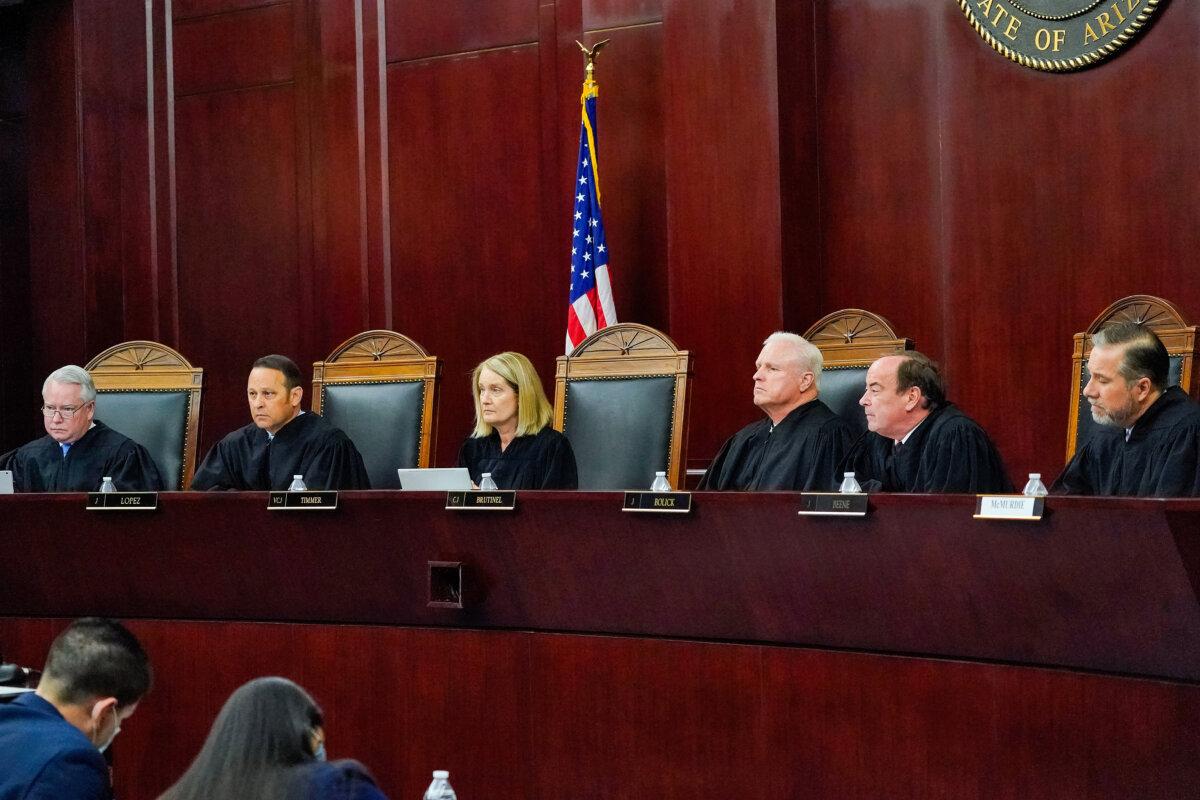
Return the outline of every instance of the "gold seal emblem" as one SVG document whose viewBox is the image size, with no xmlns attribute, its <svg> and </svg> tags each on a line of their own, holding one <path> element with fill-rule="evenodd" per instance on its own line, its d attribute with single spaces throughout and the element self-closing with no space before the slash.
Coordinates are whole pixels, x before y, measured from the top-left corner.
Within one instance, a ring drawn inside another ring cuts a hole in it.
<svg viewBox="0 0 1200 800">
<path fill-rule="evenodd" d="M 1010 59 L 1024 66 L 1045 71 L 1071 71 L 1094 65 L 1115 53 L 1146 27 L 1155 11 L 1167 0 L 959 0 L 960 7 L 974 28 L 989 45 Z"/>
</svg>

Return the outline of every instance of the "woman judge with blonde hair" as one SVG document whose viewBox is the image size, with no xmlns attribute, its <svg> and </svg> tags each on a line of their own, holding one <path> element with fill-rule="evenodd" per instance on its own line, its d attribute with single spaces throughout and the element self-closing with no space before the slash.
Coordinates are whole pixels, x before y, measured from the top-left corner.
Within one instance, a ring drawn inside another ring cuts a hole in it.
<svg viewBox="0 0 1200 800">
<path fill-rule="evenodd" d="M 552 410 L 536 371 L 526 356 L 513 352 L 504 352 L 484 360 L 473 370 L 472 379 L 476 417 L 475 429 L 460 448 L 458 466 L 468 468 L 473 483 L 479 485 L 483 473 L 489 473 L 500 489 L 526 490 L 535 489 L 577 489 L 578 482 L 575 458 L 569 440 L 551 427 Z"/>
</svg>

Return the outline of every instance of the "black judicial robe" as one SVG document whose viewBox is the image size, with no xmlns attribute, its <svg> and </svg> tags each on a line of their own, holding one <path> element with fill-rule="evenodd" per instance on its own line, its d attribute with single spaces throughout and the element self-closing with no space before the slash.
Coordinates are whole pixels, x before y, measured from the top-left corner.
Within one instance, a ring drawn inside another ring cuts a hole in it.
<svg viewBox="0 0 1200 800">
<path fill-rule="evenodd" d="M 490 473 L 497 486 L 503 490 L 531 490 L 548 489 L 575 490 L 578 486 L 577 466 L 571 445 L 565 436 L 548 425 L 536 434 L 514 437 L 506 449 L 501 450 L 499 434 L 495 432 L 485 437 L 468 437 L 460 449 L 457 466 L 467 468 L 474 483 L 478 485 L 483 473 Z"/>
<path fill-rule="evenodd" d="M 48 435 L 27 444 L 12 452 L 5 468 L 13 470 L 14 490 L 20 492 L 98 492 L 103 477 L 111 477 L 118 491 L 158 491 L 163 489 L 163 482 L 155 462 L 144 447 L 95 419 L 93 426 L 71 446 L 65 458 L 58 442 Z"/>
<path fill-rule="evenodd" d="M 727 440 L 699 483 L 698 490 L 764 491 L 770 490 L 827 491 L 837 488 L 841 481 L 836 468 L 848 451 L 853 439 L 853 428 L 818 399 L 797 407 L 774 427 L 767 418 L 746 426 Z"/>
<path fill-rule="evenodd" d="M 251 423 L 229 434 L 211 448 L 195 474 L 191 488 L 195 490 L 227 489 L 238 490 L 286 490 L 296 474 L 301 474 L 309 490 L 339 490 L 370 489 L 370 482 L 361 456 L 351 440 L 339 429 L 332 426 L 318 414 L 307 412 L 294 418 L 277 432 L 272 441 L 264 430 Z"/>
<path fill-rule="evenodd" d="M 1179 387 L 1170 387 L 1143 414 L 1134 425 L 1128 442 L 1123 428 L 1102 426 L 1082 445 L 1051 487 L 1052 493 L 1081 495 L 1163 497 L 1200 497 L 1200 409 Z"/>
<path fill-rule="evenodd" d="M 838 472 L 854 471 L 860 484 L 867 491 L 927 493 L 1007 493 L 1014 491 L 999 454 L 984 430 L 949 402 L 931 412 L 915 429 L 904 444 L 896 446 L 892 439 L 869 431 L 860 436 Z"/>
</svg>

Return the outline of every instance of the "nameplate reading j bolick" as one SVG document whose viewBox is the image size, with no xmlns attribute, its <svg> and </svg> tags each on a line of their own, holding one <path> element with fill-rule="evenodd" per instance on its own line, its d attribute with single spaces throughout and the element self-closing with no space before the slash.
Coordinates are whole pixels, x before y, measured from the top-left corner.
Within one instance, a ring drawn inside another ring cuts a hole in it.
<svg viewBox="0 0 1200 800">
<path fill-rule="evenodd" d="M 158 508 L 158 492 L 90 492 L 88 496 L 86 510 L 118 511 L 152 511 Z"/>
<path fill-rule="evenodd" d="M 1019 495 L 979 495 L 977 501 L 975 519 L 1011 520 L 1022 521 L 1037 521 L 1042 518 L 1044 510 L 1044 498 Z"/>
<path fill-rule="evenodd" d="M 488 491 L 451 491 L 447 493 L 446 502 L 446 509 L 460 511 L 470 510 L 475 511 L 511 511 L 515 509 L 516 491 L 512 490 Z"/>
<path fill-rule="evenodd" d="M 994 50 L 1022 66 L 1043 71 L 1062 72 L 1080 69 L 1098 64 L 1124 47 L 1148 26 L 1157 10 L 1167 0 L 959 0 L 959 5 L 972 27 Z"/>
<path fill-rule="evenodd" d="M 269 497 L 268 510 L 279 511 L 323 510 L 327 511 L 336 510 L 338 502 L 338 491 L 271 491 Z"/>
<path fill-rule="evenodd" d="M 625 492 L 622 511 L 633 512 L 666 513 L 689 513 L 692 506 L 692 496 L 690 492 L 666 492 L 632 491 Z"/>
</svg>

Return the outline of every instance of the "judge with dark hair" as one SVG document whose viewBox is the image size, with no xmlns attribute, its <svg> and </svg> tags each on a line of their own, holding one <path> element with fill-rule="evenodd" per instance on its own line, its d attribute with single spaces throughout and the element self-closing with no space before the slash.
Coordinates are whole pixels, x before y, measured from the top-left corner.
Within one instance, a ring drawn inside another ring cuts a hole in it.
<svg viewBox="0 0 1200 800">
<path fill-rule="evenodd" d="M 103 754 L 151 686 L 152 677 L 148 658 L 138 640 L 127 629 L 110 619 L 86 618 L 74 622 L 52 643 L 37 690 L 0 707 L 0 800 L 49 800 L 109 800 L 112 796 L 108 767 Z"/>
<path fill-rule="evenodd" d="M 148 451 L 141 445 L 95 419 L 96 388 L 88 372 L 75 364 L 56 369 L 43 383 L 41 408 L 46 435 L 0 458 L 0 469 L 12 469 L 15 490 L 21 492 L 87 492 L 99 490 L 103 478 L 111 477 L 117 491 L 158 491 L 164 486 L 156 465 Z"/>
<path fill-rule="evenodd" d="M 1011 492 L 1013 488 L 999 454 L 984 430 L 947 400 L 945 384 L 937 364 L 919 352 L 909 351 L 878 359 L 868 368 L 865 391 L 859 402 L 864 409 L 868 430 L 860 437 L 842 465 L 844 472 L 853 471 L 866 491 L 937 493 Z"/>
<path fill-rule="evenodd" d="M 268 355 L 254 362 L 247 384 L 247 397 L 253 422 L 229 434 L 212 447 L 195 473 L 191 489 L 272 490 L 287 490 L 295 475 L 302 475 L 308 490 L 370 489 L 369 479 L 360 453 L 346 435 L 315 413 L 302 411 L 300 407 L 303 391 L 299 369 L 290 359 L 280 355 Z"/>
<path fill-rule="evenodd" d="M 1083 389 L 1093 420 L 1101 426 L 1081 446 L 1050 489 L 1056 494 L 1113 495 L 1163 497 L 1200 495 L 1200 409 L 1178 386 L 1168 387 L 1169 356 L 1163 343 L 1149 328 L 1129 321 L 1108 326 L 1092 336 L 1093 348 L 1088 360 L 1089 381 Z"/>
<path fill-rule="evenodd" d="M 776 332 L 765 340 L 755 365 L 753 401 L 766 416 L 739 431 L 726 441 L 698 485 L 699 490 L 763 491 L 770 490 L 829 490 L 836 485 L 836 467 L 847 451 L 853 437 L 851 425 L 838 416 L 819 399 L 819 385 L 823 359 L 820 349 L 794 333 Z"/>
<path fill-rule="evenodd" d="M 213 800 L 217 798 L 253 798 L 257 800 L 385 800 L 367 769 L 356 761 L 326 762 L 324 719 L 320 708 L 300 686 L 282 677 L 257 678 L 235 690 L 219 713 L 198 755 L 184 774 L 158 800 Z"/>
</svg>

